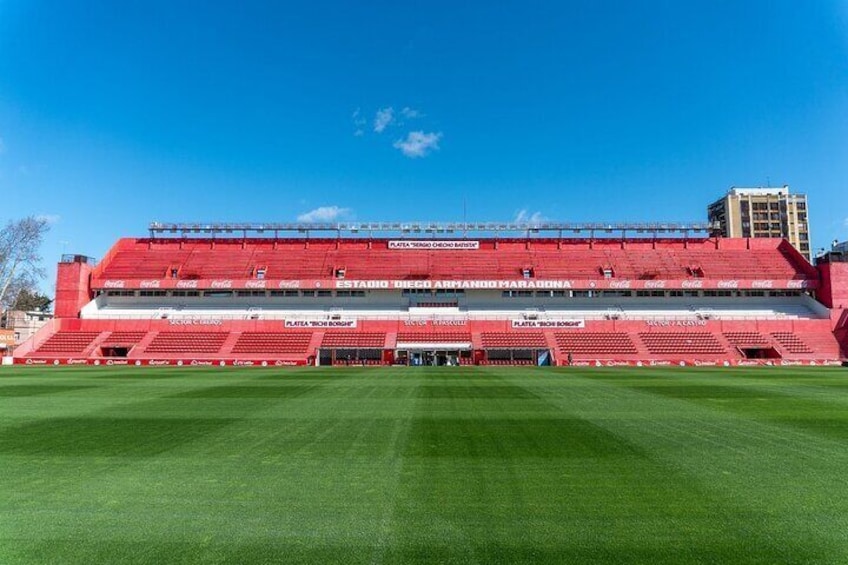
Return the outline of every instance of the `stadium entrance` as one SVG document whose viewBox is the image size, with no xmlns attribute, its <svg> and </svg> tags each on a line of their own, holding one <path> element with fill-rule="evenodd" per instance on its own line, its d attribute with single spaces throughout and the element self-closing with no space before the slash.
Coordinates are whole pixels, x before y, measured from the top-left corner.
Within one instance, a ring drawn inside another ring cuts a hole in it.
<svg viewBox="0 0 848 565">
<path fill-rule="evenodd" d="M 322 349 L 318 351 L 317 361 L 319 365 L 378 365 L 385 364 L 387 358 L 383 350 L 374 348 L 362 349 L 345 348 L 333 349 Z"/>
<path fill-rule="evenodd" d="M 742 346 L 738 348 L 745 359 L 780 359 L 781 357 L 780 353 L 776 351 L 773 347 L 757 346 Z"/>
<path fill-rule="evenodd" d="M 471 363 L 471 350 L 447 349 L 398 349 L 395 354 L 395 364 L 414 366 L 454 366 Z"/>
</svg>

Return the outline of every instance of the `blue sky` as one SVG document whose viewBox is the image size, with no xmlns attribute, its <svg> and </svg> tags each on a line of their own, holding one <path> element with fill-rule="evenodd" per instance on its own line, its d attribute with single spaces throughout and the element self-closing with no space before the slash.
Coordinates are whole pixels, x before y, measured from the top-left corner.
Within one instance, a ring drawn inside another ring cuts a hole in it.
<svg viewBox="0 0 848 565">
<path fill-rule="evenodd" d="M 245 2 L 240 6 L 200 2 L 41 2 L 37 0 L 0 0 L 0 189 L 4 195 L 3 216 L 45 215 L 54 221 L 43 251 L 49 272 L 63 250 L 101 256 L 119 236 L 144 235 L 149 221 L 291 221 L 324 207 L 346 220 L 461 220 L 465 201 L 468 220 L 511 220 L 520 215 L 565 221 L 704 220 L 706 205 L 732 186 L 788 185 L 809 195 L 814 247 L 848 237 L 848 3 L 819 1 L 515 2 Z"/>
</svg>

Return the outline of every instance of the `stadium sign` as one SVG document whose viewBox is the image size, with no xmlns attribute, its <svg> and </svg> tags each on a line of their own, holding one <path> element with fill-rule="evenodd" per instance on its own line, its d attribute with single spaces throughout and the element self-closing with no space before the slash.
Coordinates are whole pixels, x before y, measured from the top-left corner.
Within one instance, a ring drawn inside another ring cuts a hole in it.
<svg viewBox="0 0 848 565">
<path fill-rule="evenodd" d="M 671 327 L 673 326 L 682 327 L 707 326 L 707 320 L 684 320 L 646 320 L 644 324 L 654 327 Z"/>
<path fill-rule="evenodd" d="M 581 319 L 538 320 L 514 319 L 510 321 L 512 329 L 564 329 L 585 328 L 585 320 Z"/>
<path fill-rule="evenodd" d="M 303 329 L 340 328 L 354 328 L 358 325 L 356 319 L 345 319 L 288 319 L 284 320 L 284 327 L 294 329 L 298 328 Z"/>
<path fill-rule="evenodd" d="M 445 327 L 446 326 L 451 326 L 456 327 L 467 326 L 468 322 L 466 319 L 436 319 L 432 320 L 420 319 L 408 319 L 403 321 L 404 326 L 421 328 L 429 325 Z"/>
<path fill-rule="evenodd" d="M 525 280 L 520 280 L 337 280 L 333 282 L 336 289 L 438 289 L 487 290 L 542 289 L 546 290 L 557 289 L 570 289 L 575 287 L 573 281 L 567 280 Z"/>
<path fill-rule="evenodd" d="M 336 281 L 335 288 L 340 289 L 389 289 L 389 281 L 382 280 L 350 280 L 346 281 Z"/>
<path fill-rule="evenodd" d="M 480 245 L 479 241 L 455 240 L 392 240 L 388 242 L 388 249 L 395 250 L 475 250 L 479 249 Z"/>
</svg>

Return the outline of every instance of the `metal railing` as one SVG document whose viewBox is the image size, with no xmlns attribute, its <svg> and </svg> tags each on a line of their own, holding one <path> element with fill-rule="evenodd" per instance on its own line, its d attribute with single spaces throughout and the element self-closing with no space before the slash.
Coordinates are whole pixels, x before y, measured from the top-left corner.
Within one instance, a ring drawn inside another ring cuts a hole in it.
<svg viewBox="0 0 848 565">
<path fill-rule="evenodd" d="M 517 233 L 526 235 L 548 233 L 550 238 L 555 234 L 560 239 L 569 234 L 592 238 L 599 234 L 620 234 L 623 238 L 628 233 L 640 235 L 681 234 L 685 237 L 691 234 L 716 235 L 719 227 L 718 222 L 604 222 L 582 223 L 540 221 L 536 222 L 432 222 L 422 221 L 400 222 L 348 222 L 276 223 L 239 222 L 223 223 L 193 222 L 161 222 L 155 221 L 148 224 L 151 237 L 170 234 L 182 237 L 197 235 L 201 236 L 232 235 L 270 237 L 278 238 L 281 233 L 308 237 L 312 232 L 343 234 L 353 237 L 366 235 L 370 237 L 375 233 L 396 234 L 403 236 L 427 234 L 432 236 L 458 234 L 465 237 L 471 234 L 486 234 Z"/>
<path fill-rule="evenodd" d="M 83 263 L 88 264 L 95 267 L 98 261 L 94 258 L 88 256 L 77 254 L 62 254 L 60 261 L 62 263 Z"/>
</svg>

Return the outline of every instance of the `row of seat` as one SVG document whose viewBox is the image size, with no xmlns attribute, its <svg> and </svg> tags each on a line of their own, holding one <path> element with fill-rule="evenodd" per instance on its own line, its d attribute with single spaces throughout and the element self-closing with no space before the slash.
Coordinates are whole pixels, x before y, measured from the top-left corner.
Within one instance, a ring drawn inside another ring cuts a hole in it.
<svg viewBox="0 0 848 565">
<path fill-rule="evenodd" d="M 216 353 L 221 349 L 229 334 L 228 332 L 160 332 L 146 348 L 146 353 Z"/>
<path fill-rule="evenodd" d="M 796 263 L 794 258 L 779 248 L 755 250 L 710 249 L 703 246 L 638 249 L 572 247 L 517 250 L 511 249 L 444 250 L 434 251 L 388 249 L 380 243 L 370 249 L 327 246 L 306 246 L 302 243 L 277 246 L 273 242 L 219 245 L 211 242 L 192 243 L 189 249 L 138 243 L 134 248 L 118 249 L 100 268 L 102 278 L 170 278 L 172 268 L 179 278 L 227 278 L 240 279 L 254 277 L 258 268 L 264 269 L 266 278 L 299 279 L 331 277 L 335 269 L 344 268 L 346 278 L 369 279 L 392 279 L 416 277 L 443 279 L 465 279 L 518 278 L 524 269 L 531 268 L 536 278 L 599 278 L 608 267 L 616 278 L 655 278 L 674 279 L 691 277 L 724 278 L 796 278 L 804 275 L 804 266 Z"/>
<path fill-rule="evenodd" d="M 381 332 L 329 331 L 324 334 L 321 346 L 325 348 L 377 349 L 381 349 L 385 347 L 386 334 Z"/>
<path fill-rule="evenodd" d="M 639 337 L 649 352 L 656 355 L 696 354 L 719 355 L 728 353 L 724 347 L 712 333 L 706 332 L 648 332 L 640 333 Z"/>
<path fill-rule="evenodd" d="M 782 347 L 791 353 L 796 354 L 809 354 L 813 352 L 801 339 L 791 332 L 773 332 L 771 335 L 779 342 Z"/>
<path fill-rule="evenodd" d="M 763 346 L 769 344 L 769 340 L 759 332 L 749 331 L 740 331 L 738 332 L 725 332 L 723 334 L 729 343 L 738 347 L 751 346 Z"/>
<path fill-rule="evenodd" d="M 53 335 L 37 349 L 39 353 L 73 353 L 77 354 L 81 353 L 99 336 L 99 332 L 85 332 L 59 331 Z"/>
<path fill-rule="evenodd" d="M 633 355 L 637 353 L 636 347 L 629 334 L 622 332 L 591 332 L 576 331 L 572 332 L 556 332 L 555 337 L 558 348 L 564 354 L 576 354 L 581 355 L 606 354 Z"/>
<path fill-rule="evenodd" d="M 535 332 L 531 331 L 527 332 L 523 331 L 519 333 L 515 332 L 483 332 L 481 335 L 481 342 L 484 349 L 498 349 L 547 348 L 547 341 L 544 336 L 543 332 Z"/>
<path fill-rule="evenodd" d="M 144 339 L 147 334 L 147 331 L 116 331 L 111 333 L 103 342 L 102 345 L 107 346 L 134 346 Z"/>
<path fill-rule="evenodd" d="M 649 354 L 656 355 L 694 354 L 721 355 L 729 353 L 714 333 L 703 331 L 677 332 L 642 332 L 635 334 L 620 332 L 593 332 L 576 330 L 554 332 L 556 347 L 561 355 L 635 355 L 639 351 L 635 339 L 639 340 Z M 827 350 L 828 355 L 839 354 L 832 335 L 823 336 L 813 349 L 808 342 L 817 334 L 811 334 L 804 339 L 794 332 L 771 332 L 770 338 L 755 330 L 723 333 L 729 344 L 736 347 L 765 347 L 777 345 L 788 353 L 809 355 L 821 350 Z M 289 353 L 294 354 L 306 354 L 313 338 L 312 332 L 241 332 L 231 352 L 237 354 Z M 145 349 L 145 353 L 218 353 L 229 336 L 230 332 L 184 332 L 165 331 L 157 333 Z M 540 349 L 548 347 L 544 332 L 481 332 L 481 345 L 483 349 Z M 101 333 L 63 330 L 53 335 L 35 351 L 39 354 L 79 354 L 84 352 Z M 321 344 L 322 348 L 381 349 L 385 347 L 386 334 L 382 332 L 328 331 L 323 336 Z M 397 342 L 422 343 L 455 343 L 472 341 L 470 332 L 399 332 Z M 142 341 L 148 333 L 143 331 L 117 331 L 108 335 L 100 345 L 132 347 Z"/>
<path fill-rule="evenodd" d="M 236 354 L 260 354 L 269 352 L 280 353 L 302 354 L 307 352 L 313 335 L 308 332 L 243 332 L 238 339 L 233 347 L 232 352 Z"/>
</svg>

